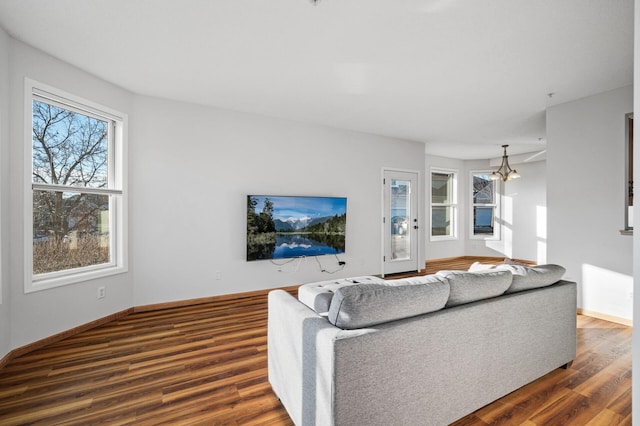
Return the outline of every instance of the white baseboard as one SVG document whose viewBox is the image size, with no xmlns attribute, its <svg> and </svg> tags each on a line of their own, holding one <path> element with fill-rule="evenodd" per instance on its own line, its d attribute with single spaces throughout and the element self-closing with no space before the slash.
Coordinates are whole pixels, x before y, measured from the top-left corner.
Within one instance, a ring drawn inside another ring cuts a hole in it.
<svg viewBox="0 0 640 426">
<path fill-rule="evenodd" d="M 629 319 L 623 318 L 618 317 L 606 314 L 588 310 L 585 310 L 581 308 L 577 308 L 577 313 L 583 315 L 616 323 L 628 326 L 633 326 L 633 321 Z"/>
</svg>

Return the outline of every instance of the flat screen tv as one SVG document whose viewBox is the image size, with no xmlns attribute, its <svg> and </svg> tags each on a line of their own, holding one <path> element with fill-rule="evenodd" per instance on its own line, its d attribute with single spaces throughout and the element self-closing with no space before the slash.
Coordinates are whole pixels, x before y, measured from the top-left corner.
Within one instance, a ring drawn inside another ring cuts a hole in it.
<svg viewBox="0 0 640 426">
<path fill-rule="evenodd" d="M 247 260 L 278 259 L 345 253 L 346 210 L 348 199 L 339 197 L 280 196 L 247 195 Z"/>
</svg>

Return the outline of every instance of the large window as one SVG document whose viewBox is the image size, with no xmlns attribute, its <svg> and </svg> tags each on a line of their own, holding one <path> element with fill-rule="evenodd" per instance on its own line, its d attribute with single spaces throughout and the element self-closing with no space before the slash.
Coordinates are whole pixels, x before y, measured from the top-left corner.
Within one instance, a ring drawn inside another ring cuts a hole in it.
<svg viewBox="0 0 640 426">
<path fill-rule="evenodd" d="M 472 172 L 471 175 L 472 200 L 471 205 L 471 238 L 491 239 L 495 239 L 499 238 L 499 227 L 497 223 L 497 217 L 499 209 L 498 196 L 496 187 L 499 181 L 492 180 L 490 177 L 490 172 Z"/>
<path fill-rule="evenodd" d="M 431 240 L 454 239 L 457 237 L 457 225 L 456 221 L 457 215 L 457 172 L 452 170 L 431 169 Z"/>
<path fill-rule="evenodd" d="M 28 198 L 31 226 L 28 232 L 27 253 L 28 264 L 26 291 L 33 291 L 126 271 L 124 208 L 123 145 L 126 119 L 124 115 L 28 80 L 28 113 L 31 117 L 29 129 L 30 191 Z"/>
</svg>

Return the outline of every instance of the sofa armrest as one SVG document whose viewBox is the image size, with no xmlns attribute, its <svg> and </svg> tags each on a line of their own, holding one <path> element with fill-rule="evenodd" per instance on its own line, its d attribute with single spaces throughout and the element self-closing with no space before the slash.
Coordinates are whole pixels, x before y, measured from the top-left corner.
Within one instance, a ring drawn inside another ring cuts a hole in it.
<svg viewBox="0 0 640 426">
<path fill-rule="evenodd" d="M 333 424 L 334 371 L 335 341 L 372 332 L 368 329 L 354 330 L 343 330 L 330 324 L 326 318 L 319 315 L 282 289 L 269 292 L 268 301 L 268 377 L 274 392 L 283 403 L 292 419 L 296 425 L 328 425 Z"/>
</svg>

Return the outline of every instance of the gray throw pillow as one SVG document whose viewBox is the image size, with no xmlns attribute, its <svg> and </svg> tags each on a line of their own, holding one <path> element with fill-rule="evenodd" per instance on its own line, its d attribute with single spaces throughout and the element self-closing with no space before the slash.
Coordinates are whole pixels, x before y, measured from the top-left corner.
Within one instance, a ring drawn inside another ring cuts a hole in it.
<svg viewBox="0 0 640 426">
<path fill-rule="evenodd" d="M 448 279 L 450 286 L 450 295 L 445 307 L 450 307 L 485 299 L 500 296 L 511 286 L 512 276 L 511 271 L 505 270 L 489 269 L 475 272 L 457 271 L 441 271 L 436 274 Z"/>
<path fill-rule="evenodd" d="M 439 310 L 444 307 L 449 295 L 449 286 L 447 280 L 439 277 L 432 277 L 429 281 L 421 284 L 394 285 L 378 284 L 360 284 L 342 287 L 336 290 L 329 309 L 328 319 L 331 324 L 343 329 L 357 329 Z"/>
<path fill-rule="evenodd" d="M 469 267 L 468 272 L 477 272 L 483 270 L 491 269 L 495 269 L 496 265 L 494 264 L 482 264 L 479 262 L 475 262 Z"/>
</svg>

